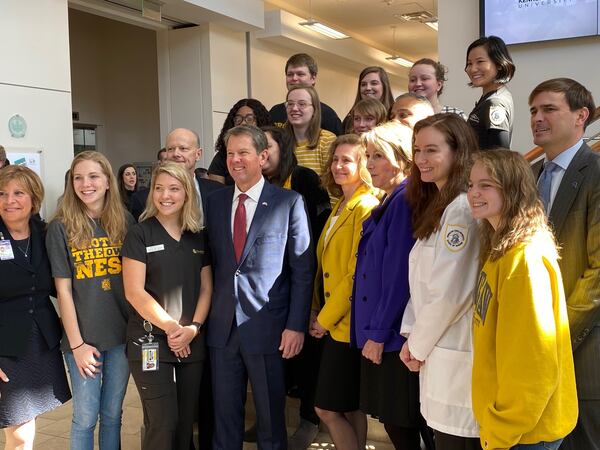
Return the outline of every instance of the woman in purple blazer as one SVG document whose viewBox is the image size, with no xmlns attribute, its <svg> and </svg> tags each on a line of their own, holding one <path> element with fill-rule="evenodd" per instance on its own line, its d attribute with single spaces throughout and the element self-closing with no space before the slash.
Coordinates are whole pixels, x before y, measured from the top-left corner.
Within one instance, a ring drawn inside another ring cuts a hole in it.
<svg viewBox="0 0 600 450">
<path fill-rule="evenodd" d="M 388 122 L 362 135 L 363 144 L 366 148 L 368 161 L 367 166 L 372 178 L 374 186 L 384 191 L 386 195 L 380 206 L 374 209 L 370 217 L 363 223 L 363 235 L 359 244 L 351 316 L 351 343 L 362 350 L 360 408 L 364 412 L 380 419 L 396 449 L 420 450 L 419 427 L 420 423 L 418 375 L 410 372 L 397 356 L 405 339 L 399 333 L 405 307 L 409 299 L 408 274 L 408 255 L 414 243 L 411 224 L 411 212 L 406 199 L 406 177 L 410 170 L 412 130 L 400 123 Z"/>
</svg>

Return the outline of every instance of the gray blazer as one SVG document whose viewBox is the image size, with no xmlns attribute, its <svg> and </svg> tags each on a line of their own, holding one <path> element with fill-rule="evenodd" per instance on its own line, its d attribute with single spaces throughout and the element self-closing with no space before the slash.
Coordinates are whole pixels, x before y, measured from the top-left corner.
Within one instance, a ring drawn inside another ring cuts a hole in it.
<svg viewBox="0 0 600 450">
<path fill-rule="evenodd" d="M 594 152 L 584 143 L 577 152 L 565 173 L 560 184 L 549 215 L 556 237 L 561 248 L 559 261 L 565 290 L 574 356 L 578 395 L 579 399 L 600 399 L 600 359 L 599 355 L 600 343 L 600 155 Z"/>
</svg>

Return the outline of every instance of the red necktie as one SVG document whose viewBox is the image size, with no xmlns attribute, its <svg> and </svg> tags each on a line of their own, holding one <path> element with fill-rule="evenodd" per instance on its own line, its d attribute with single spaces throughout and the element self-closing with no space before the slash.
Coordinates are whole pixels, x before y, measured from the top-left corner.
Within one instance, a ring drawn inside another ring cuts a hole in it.
<svg viewBox="0 0 600 450">
<path fill-rule="evenodd" d="M 249 197 L 242 192 L 238 197 L 238 204 L 234 215 L 233 236 L 233 241 L 236 260 L 239 263 L 246 241 L 246 209 L 244 205 L 245 200 Z"/>
</svg>

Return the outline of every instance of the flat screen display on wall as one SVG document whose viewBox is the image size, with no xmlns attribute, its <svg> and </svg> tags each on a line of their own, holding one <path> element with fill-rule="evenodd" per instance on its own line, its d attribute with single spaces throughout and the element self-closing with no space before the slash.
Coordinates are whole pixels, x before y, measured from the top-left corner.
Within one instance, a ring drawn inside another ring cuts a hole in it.
<svg viewBox="0 0 600 450">
<path fill-rule="evenodd" d="M 508 44 L 526 43 L 595 35 L 599 34 L 600 21 L 598 9 L 599 0 L 480 0 L 480 28 L 481 34 L 486 36 L 493 35 L 499 36 Z"/>
</svg>

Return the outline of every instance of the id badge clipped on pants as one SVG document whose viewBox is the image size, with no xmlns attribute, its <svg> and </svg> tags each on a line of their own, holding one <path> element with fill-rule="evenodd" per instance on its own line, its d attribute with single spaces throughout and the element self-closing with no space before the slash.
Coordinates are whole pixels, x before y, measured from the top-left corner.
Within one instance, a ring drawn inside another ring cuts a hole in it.
<svg viewBox="0 0 600 450">
<path fill-rule="evenodd" d="M 148 334 L 139 340 L 144 340 L 141 347 L 142 357 L 142 371 L 158 371 L 159 367 L 159 346 L 158 342 L 154 342 L 154 337 L 151 333 L 153 328 L 151 323 L 145 320 L 143 325 L 145 330 Z"/>
</svg>

